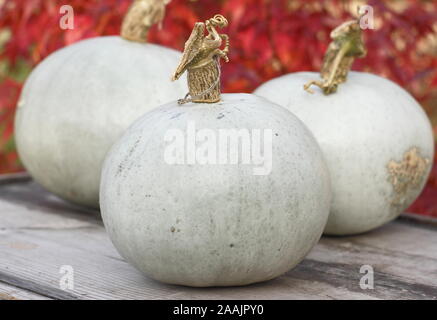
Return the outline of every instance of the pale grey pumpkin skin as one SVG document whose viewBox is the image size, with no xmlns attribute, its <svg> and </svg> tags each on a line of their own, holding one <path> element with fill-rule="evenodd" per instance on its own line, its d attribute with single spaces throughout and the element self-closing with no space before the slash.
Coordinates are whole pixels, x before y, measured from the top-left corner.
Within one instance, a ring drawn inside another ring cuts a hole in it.
<svg viewBox="0 0 437 320">
<path fill-rule="evenodd" d="M 409 93 L 394 83 L 381 77 L 367 73 L 351 72 L 346 83 L 340 85 L 336 93 L 325 96 L 319 88 L 314 88 L 314 95 L 303 90 L 303 85 L 309 81 L 319 78 L 319 73 L 304 72 L 286 75 L 272 80 L 260 86 L 254 93 L 285 107 L 301 119 L 314 134 L 322 149 L 330 169 L 333 193 L 333 202 L 325 233 L 335 235 L 347 235 L 365 232 L 378 227 L 394 219 L 411 205 L 421 192 L 429 175 L 434 154 L 434 140 L 430 121 L 421 107 Z M 400 163 L 404 158 L 404 154 L 413 148 L 418 148 L 421 158 L 429 160 L 429 164 L 418 187 L 410 187 L 400 201 L 390 180 L 388 165 L 392 160 Z"/>
<path fill-rule="evenodd" d="M 198 287 L 243 285 L 272 279 L 288 271 L 303 259 L 320 238 L 328 216 L 331 197 L 329 174 L 320 149 L 308 129 L 290 112 L 262 98 L 246 94 L 223 94 L 221 102 L 213 104 L 189 104 L 179 107 L 176 102 L 165 105 L 148 113 L 133 124 L 109 152 L 102 171 L 101 192 L 101 213 L 107 231 L 116 248 L 125 259 L 148 276 L 163 282 Z M 164 159 L 165 142 L 163 137 L 168 129 L 185 129 L 189 121 L 195 121 L 196 129 L 273 129 L 272 161 L 272 172 L 268 175 L 254 176 L 251 165 L 169 165 Z"/>
<path fill-rule="evenodd" d="M 171 82 L 170 78 L 174 68 L 178 65 L 181 54 L 174 50 L 151 44 L 145 44 L 128 41 L 118 37 L 113 36 L 95 38 L 78 42 L 52 54 L 36 67 L 27 80 L 20 98 L 15 121 L 15 136 L 20 159 L 33 178 L 48 190 L 65 199 L 78 204 L 98 208 L 98 201 L 101 167 L 105 156 L 110 147 L 131 123 L 145 113 L 155 107 L 183 96 L 188 91 L 185 81 Z"/>
</svg>

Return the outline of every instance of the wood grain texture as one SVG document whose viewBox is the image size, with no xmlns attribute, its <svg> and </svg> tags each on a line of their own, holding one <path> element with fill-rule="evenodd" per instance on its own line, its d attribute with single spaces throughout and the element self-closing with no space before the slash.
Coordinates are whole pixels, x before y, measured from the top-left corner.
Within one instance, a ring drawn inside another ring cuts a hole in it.
<svg viewBox="0 0 437 320">
<path fill-rule="evenodd" d="M 406 216 L 377 230 L 354 237 L 324 237 L 303 262 L 286 274 L 270 282 L 235 288 L 191 288 L 161 284 L 145 277 L 124 261 L 115 250 L 105 232 L 99 213 L 80 208 L 62 201 L 47 192 L 30 180 L 22 178 L 15 180 L 8 177 L 8 183 L 0 183 L 0 299 L 14 298 L 19 299 L 236 299 L 437 299 L 437 226 L 434 221 L 424 221 L 413 216 Z M 359 271 L 362 265 L 371 265 L 374 269 L 375 289 L 362 290 L 358 284 L 362 275 Z M 59 282 L 62 276 L 60 269 L 64 264 L 74 267 L 74 290 L 65 291 L 60 289 Z"/>
<path fill-rule="evenodd" d="M 36 294 L 30 291 L 21 289 L 14 286 L 9 285 L 2 282 L 0 282 L 0 300 L 50 300 L 49 298 L 41 295 L 40 294 Z"/>
</svg>

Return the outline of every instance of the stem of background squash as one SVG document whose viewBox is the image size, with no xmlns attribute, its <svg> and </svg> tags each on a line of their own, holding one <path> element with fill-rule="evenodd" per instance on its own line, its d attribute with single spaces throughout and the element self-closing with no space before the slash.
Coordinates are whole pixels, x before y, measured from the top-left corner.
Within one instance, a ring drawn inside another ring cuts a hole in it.
<svg viewBox="0 0 437 320">
<path fill-rule="evenodd" d="M 165 16 L 165 11 L 166 5 L 172 0 L 134 0 L 123 20 L 121 31 L 121 37 L 127 40 L 143 43 L 147 42 L 147 37 L 149 29 L 158 22 L 160 26 Z"/>
<path fill-rule="evenodd" d="M 362 32 L 360 24 L 361 15 L 358 19 L 346 22 L 342 24 L 331 32 L 331 37 L 332 41 L 329 46 L 325 54 L 321 71 L 321 81 L 315 80 L 311 81 L 304 85 L 304 89 L 312 94 L 314 92 L 309 88 L 313 85 L 320 87 L 326 95 L 336 92 L 339 84 L 343 83 L 347 80 L 347 76 L 351 68 L 355 58 L 360 58 L 365 56 L 367 52 L 362 37 Z"/>
</svg>

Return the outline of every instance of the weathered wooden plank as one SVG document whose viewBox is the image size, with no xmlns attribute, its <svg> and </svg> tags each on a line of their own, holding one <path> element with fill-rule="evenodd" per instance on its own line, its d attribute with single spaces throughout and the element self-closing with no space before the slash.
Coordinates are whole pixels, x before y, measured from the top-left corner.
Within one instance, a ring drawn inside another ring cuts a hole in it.
<svg viewBox="0 0 437 320">
<path fill-rule="evenodd" d="M 354 237 L 324 237 L 305 261 L 282 277 L 268 282 L 245 287 L 200 289 L 160 284 L 143 276 L 125 262 L 114 249 L 105 232 L 98 213 L 73 206 L 62 201 L 44 191 L 33 182 L 22 180 L 16 182 L 10 181 L 6 184 L 0 184 L 0 281 L 15 288 L 36 293 L 55 299 L 437 299 L 437 229 L 430 224 L 417 223 L 411 224 L 405 220 L 397 221 L 375 231 Z M 361 265 L 372 265 L 375 275 L 375 290 L 362 290 L 358 284 L 362 276 L 359 272 Z M 74 269 L 75 289 L 68 291 L 60 290 L 60 267 L 64 265 L 71 265 Z"/>
<path fill-rule="evenodd" d="M 415 226 L 433 230 L 437 230 L 437 218 L 436 218 L 429 216 L 424 216 L 416 214 L 403 213 L 398 220 L 399 222 L 404 223 L 410 225 L 415 225 Z"/>
<path fill-rule="evenodd" d="M 50 300 L 50 298 L 25 290 L 0 282 L 0 300 Z"/>
<path fill-rule="evenodd" d="M 324 238 L 317 248 L 317 259 L 330 263 L 336 263 L 340 261 L 347 264 L 353 264 L 358 266 L 365 265 L 370 265 L 378 272 L 400 276 L 410 282 L 437 287 L 437 252 L 436 248 L 437 244 L 436 232 L 430 230 L 408 226 L 398 222 L 394 222 L 390 224 L 372 232 L 355 237 L 345 237 L 340 239 L 332 238 Z M 308 257 L 312 259 L 312 254 Z"/>
<path fill-rule="evenodd" d="M 359 285 L 360 279 L 363 275 L 359 273 L 360 265 L 349 264 L 345 263 L 339 263 L 325 262 L 317 260 L 306 259 L 293 271 L 289 275 L 295 278 L 323 282 L 328 283 L 336 287 L 341 287 L 346 288 L 349 292 L 360 293 L 366 291 L 374 298 L 383 299 L 425 299 L 432 300 L 437 299 L 437 287 L 433 287 L 428 285 L 417 283 L 413 280 L 404 278 L 396 275 L 378 271 L 378 267 L 375 265 L 374 274 L 374 289 L 362 290 Z"/>
<path fill-rule="evenodd" d="M 22 173 L 5 174 L 1 174 L 0 177 L 0 184 L 6 184 L 22 182 L 26 182 L 31 180 L 32 179 L 30 175 L 26 172 L 20 172 Z"/>
<path fill-rule="evenodd" d="M 9 276 L 31 282 L 33 290 L 39 283 L 44 289 L 43 294 L 54 298 L 101 299 L 164 299 L 168 298 L 177 299 L 238 299 L 242 298 L 249 299 L 265 298 L 270 299 L 311 299 L 319 298 L 324 299 L 349 295 L 348 290 L 331 286 L 322 286 L 325 292 L 314 296 L 314 288 L 306 282 L 293 279 L 289 280 L 284 277 L 264 284 L 238 288 L 200 289 L 163 285 L 144 277 L 122 260 L 115 251 L 107 239 L 102 227 L 98 226 L 94 228 L 82 228 L 74 230 L 75 237 L 67 236 L 73 229 L 48 230 L 40 229 L 8 230 L 2 234 L 11 233 L 6 239 L 13 239 L 13 243 L 7 248 L 3 239 L 0 253 L 2 257 L 2 267 L 7 269 Z M 60 295 L 58 283 L 61 276 L 58 271 L 62 265 L 72 265 L 75 271 L 75 289 L 70 297 Z M 369 298 L 366 294 L 352 293 L 349 297 L 362 298 Z"/>
<path fill-rule="evenodd" d="M 4 200 L 4 205 L 0 209 L 4 211 L 13 210 L 17 210 L 17 215 L 24 213 L 37 210 L 40 214 L 44 214 L 50 224 L 54 220 L 58 223 L 65 223 L 65 218 L 74 217 L 74 220 L 89 223 L 96 223 L 102 225 L 99 211 L 97 211 L 73 205 L 66 202 L 46 191 L 41 187 L 27 178 L 26 175 L 20 175 L 14 179 L 14 176 L 7 176 L 6 179 L 0 177 L 0 199 Z M 32 215 L 27 214 L 22 218 L 18 219 L 14 217 L 9 223 L 15 224 L 24 222 L 29 223 L 28 219 L 32 219 Z M 57 219 L 58 212 L 62 212 L 62 217 Z M 3 224 L 8 222 L 3 221 Z M 10 183 L 3 183 L 5 181 Z"/>
</svg>

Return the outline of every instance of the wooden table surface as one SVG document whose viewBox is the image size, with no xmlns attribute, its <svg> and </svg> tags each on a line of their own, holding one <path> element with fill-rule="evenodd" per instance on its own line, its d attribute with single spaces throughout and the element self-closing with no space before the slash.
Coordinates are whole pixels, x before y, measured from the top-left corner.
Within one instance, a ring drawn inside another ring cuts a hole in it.
<svg viewBox="0 0 437 320">
<path fill-rule="evenodd" d="M 379 229 L 362 235 L 350 237 L 323 237 L 306 259 L 295 268 L 279 278 L 268 282 L 242 287 L 218 288 L 192 288 L 162 284 L 145 277 L 124 261 L 116 251 L 105 232 L 99 213 L 70 205 L 45 191 L 25 175 L 0 176 L 0 299 L 437 299 L 437 220 L 413 215 L 404 215 L 397 220 Z M 74 289 L 61 290 L 61 266 L 72 266 L 74 273 Z M 362 265 L 370 265 L 374 272 L 374 289 L 361 289 L 360 280 L 365 274 L 359 273 Z"/>
</svg>

